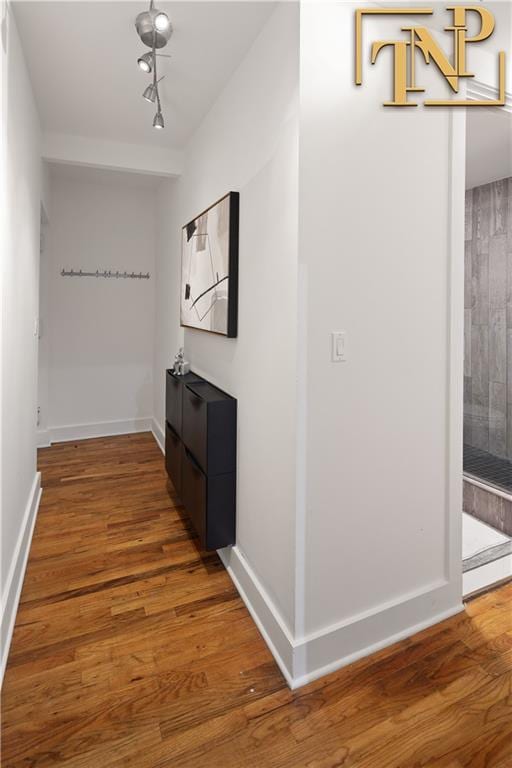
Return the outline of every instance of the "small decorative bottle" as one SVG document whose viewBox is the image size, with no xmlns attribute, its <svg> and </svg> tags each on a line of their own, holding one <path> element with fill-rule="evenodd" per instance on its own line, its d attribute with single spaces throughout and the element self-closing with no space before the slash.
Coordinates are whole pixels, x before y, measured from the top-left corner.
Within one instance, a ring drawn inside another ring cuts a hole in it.
<svg viewBox="0 0 512 768">
<path fill-rule="evenodd" d="M 174 373 L 177 375 L 182 376 L 189 372 L 190 367 L 188 362 L 184 360 L 184 350 L 182 346 L 178 352 L 175 356 L 174 361 Z"/>
</svg>

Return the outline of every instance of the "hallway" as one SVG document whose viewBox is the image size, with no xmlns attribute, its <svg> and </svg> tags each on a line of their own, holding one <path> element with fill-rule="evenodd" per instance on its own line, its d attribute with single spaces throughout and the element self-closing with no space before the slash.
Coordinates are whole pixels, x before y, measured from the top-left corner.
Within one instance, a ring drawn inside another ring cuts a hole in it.
<svg viewBox="0 0 512 768">
<path fill-rule="evenodd" d="M 468 604 L 465 612 L 294 692 L 290 691 L 216 554 L 201 555 L 166 478 L 162 456 L 151 433 L 56 444 L 38 452 L 44 488 L 3 689 L 3 768 L 63 766 L 70 768 L 190 768 L 205 765 L 226 768 L 247 766 L 288 768 L 346 766 L 389 768 L 481 766 L 507 768 L 512 761 L 512 648 L 511 583 Z"/>
</svg>

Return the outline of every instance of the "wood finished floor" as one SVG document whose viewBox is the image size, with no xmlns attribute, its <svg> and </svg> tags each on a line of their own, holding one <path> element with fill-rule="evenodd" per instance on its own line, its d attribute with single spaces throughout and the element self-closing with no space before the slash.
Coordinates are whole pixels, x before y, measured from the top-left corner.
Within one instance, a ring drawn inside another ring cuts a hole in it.
<svg viewBox="0 0 512 768">
<path fill-rule="evenodd" d="M 39 452 L 44 489 L 3 689 L 3 768 L 65 766 L 69 768 L 344 768 L 512 768 L 512 584 L 472 601 L 464 613 L 295 692 L 290 691 L 216 555 L 200 553 L 166 478 L 160 451 L 149 433 L 55 445 Z"/>
</svg>

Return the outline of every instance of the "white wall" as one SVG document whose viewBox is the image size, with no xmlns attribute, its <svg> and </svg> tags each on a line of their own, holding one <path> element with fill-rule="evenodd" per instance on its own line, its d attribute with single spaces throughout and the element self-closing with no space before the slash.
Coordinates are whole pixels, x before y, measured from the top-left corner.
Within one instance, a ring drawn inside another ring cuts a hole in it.
<svg viewBox="0 0 512 768">
<path fill-rule="evenodd" d="M 51 438 L 55 440 L 135 429 L 147 429 L 152 415 L 152 382 L 155 274 L 155 192 L 153 182 L 131 174 L 66 168 L 54 166 L 51 177 L 51 219 L 43 261 L 48 269 L 48 317 L 42 319 L 48 335 L 49 395 L 47 422 Z M 105 269 L 150 272 L 150 280 L 61 277 L 61 268 L 89 271 Z"/>
<path fill-rule="evenodd" d="M 162 182 L 157 192 L 156 261 L 155 316 L 153 390 L 153 430 L 162 445 L 165 438 L 165 369 L 171 366 L 175 354 L 179 347 L 183 345 L 183 331 L 180 327 L 179 289 L 181 278 L 181 222 L 179 194 L 181 184 L 177 181 L 166 180 Z"/>
<path fill-rule="evenodd" d="M 183 175 L 178 182 L 168 182 L 161 191 L 158 272 L 159 288 L 157 318 L 158 344 L 155 373 L 155 413 L 161 429 L 164 421 L 163 391 L 165 366 L 169 366 L 180 339 L 179 324 L 180 227 L 229 190 L 240 191 L 239 338 L 227 339 L 188 329 L 184 333 L 186 355 L 193 368 L 238 398 L 239 423 L 237 553 L 254 573 L 269 606 L 287 630 L 293 629 L 294 611 L 295 442 L 297 298 L 298 50 L 298 7 L 294 4 L 284 4 L 276 9 L 186 149 Z"/>
<path fill-rule="evenodd" d="M 492 109 L 474 109 L 468 111 L 466 122 L 466 188 L 469 189 L 512 176 L 512 112 L 508 112 L 500 108 Z"/>
<path fill-rule="evenodd" d="M 355 3 L 303 3 L 301 9 L 300 226 L 300 258 L 304 289 L 302 311 L 308 322 L 304 336 L 306 393 L 304 460 L 307 482 L 304 507 L 305 581 L 297 641 L 295 676 L 317 674 L 319 667 L 339 664 L 460 608 L 461 362 L 462 334 L 462 211 L 464 180 L 458 144 L 459 176 L 454 192 L 457 203 L 455 231 L 461 238 L 450 253 L 450 168 L 452 164 L 449 111 L 422 109 L 387 109 L 379 105 L 390 96 L 389 61 L 365 69 L 363 87 L 354 87 L 353 38 Z M 330 331 L 346 331 L 348 361 L 334 364 L 330 359 Z M 365 20 L 365 42 L 390 37 L 389 22 Z M 455 264 L 459 282 L 448 283 Z"/>
<path fill-rule="evenodd" d="M 49 337 L 48 330 L 49 296 L 48 283 L 50 271 L 47 262 L 47 248 L 49 221 L 42 200 L 41 213 L 39 279 L 39 311 L 38 334 L 38 365 L 37 418 L 37 447 L 44 447 L 49 445 L 50 439 L 48 428 L 49 376 Z M 49 176 L 43 162 L 43 182 L 48 183 L 48 201 L 49 199 Z"/>
<path fill-rule="evenodd" d="M 9 8 L 2 1 L 2 156 L 0 165 L 2 177 L 2 193 L 5 197 L 2 236 L 2 479 L 1 487 L 2 517 L 1 573 L 2 583 L 2 674 L 6 658 L 28 549 L 39 497 L 39 486 L 36 471 L 36 443 L 37 341 L 35 326 L 38 310 L 39 237 L 41 176 L 39 120 L 15 23 Z"/>
</svg>

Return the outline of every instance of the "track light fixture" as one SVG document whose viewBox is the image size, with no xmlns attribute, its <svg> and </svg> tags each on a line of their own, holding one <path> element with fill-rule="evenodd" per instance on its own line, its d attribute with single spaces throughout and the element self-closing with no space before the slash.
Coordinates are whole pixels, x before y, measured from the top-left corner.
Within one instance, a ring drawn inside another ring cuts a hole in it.
<svg viewBox="0 0 512 768">
<path fill-rule="evenodd" d="M 154 54 L 151 52 L 147 52 L 138 58 L 137 62 L 141 70 L 146 73 L 151 73 L 153 69 L 154 61 Z"/>
<path fill-rule="evenodd" d="M 165 54 L 157 54 L 156 50 L 164 47 L 172 35 L 172 25 L 167 14 L 154 8 L 153 0 L 151 0 L 149 10 L 138 14 L 135 24 L 138 35 L 144 44 L 152 49 L 141 56 L 136 60 L 141 70 L 148 74 L 153 74 L 153 82 L 147 86 L 143 93 L 143 98 L 151 103 L 157 102 L 157 112 L 153 121 L 153 128 L 158 129 L 164 129 L 164 122 L 161 107 L 158 84 L 163 78 L 157 79 L 157 56 L 165 56 Z"/>
</svg>

